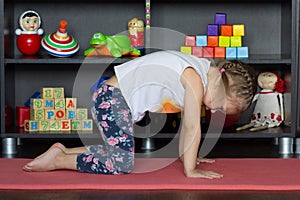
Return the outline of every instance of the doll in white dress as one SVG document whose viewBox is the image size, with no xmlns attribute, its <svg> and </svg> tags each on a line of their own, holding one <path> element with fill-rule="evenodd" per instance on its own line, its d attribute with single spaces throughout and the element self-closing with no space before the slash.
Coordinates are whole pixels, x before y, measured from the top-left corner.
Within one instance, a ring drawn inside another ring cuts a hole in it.
<svg viewBox="0 0 300 200">
<path fill-rule="evenodd" d="M 277 72 L 265 71 L 258 74 L 258 84 L 261 89 L 259 93 L 254 96 L 253 102 L 257 100 L 254 110 L 252 114 L 250 123 L 236 129 L 238 131 L 248 129 L 250 128 L 250 131 L 256 131 L 274 127 L 278 127 L 284 120 L 283 102 L 283 97 L 282 93 L 284 92 L 284 81 L 282 80 Z"/>
</svg>

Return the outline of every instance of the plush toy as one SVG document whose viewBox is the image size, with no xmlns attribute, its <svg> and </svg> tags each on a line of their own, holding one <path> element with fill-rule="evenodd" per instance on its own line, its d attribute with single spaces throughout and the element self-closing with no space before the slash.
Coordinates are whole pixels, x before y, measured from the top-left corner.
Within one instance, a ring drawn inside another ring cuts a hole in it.
<svg viewBox="0 0 300 200">
<path fill-rule="evenodd" d="M 236 129 L 238 131 L 250 128 L 250 131 L 256 131 L 274 127 L 278 127 L 284 120 L 283 102 L 283 97 L 282 93 L 284 92 L 284 81 L 280 77 L 280 75 L 276 72 L 268 71 L 264 71 L 266 72 L 261 72 L 258 76 L 258 84 L 262 90 L 257 94 L 255 96 L 253 101 L 257 101 L 254 110 L 252 114 L 252 118 L 250 123 Z"/>
<path fill-rule="evenodd" d="M 91 56 L 106 56 L 121 57 L 126 55 L 131 56 L 137 56 L 141 55 L 140 51 L 131 45 L 129 37 L 124 35 L 108 36 L 98 32 L 99 33 L 94 33 L 92 38 L 90 42 L 91 47 L 88 49 L 84 51 L 84 56 L 90 57 Z"/>
</svg>

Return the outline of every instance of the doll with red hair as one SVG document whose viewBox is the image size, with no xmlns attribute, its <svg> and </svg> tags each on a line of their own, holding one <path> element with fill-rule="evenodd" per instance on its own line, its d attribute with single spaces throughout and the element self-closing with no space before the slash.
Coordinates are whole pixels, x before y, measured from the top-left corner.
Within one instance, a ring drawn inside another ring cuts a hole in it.
<svg viewBox="0 0 300 200">
<path fill-rule="evenodd" d="M 282 80 L 277 72 L 271 71 L 264 71 L 259 73 L 257 80 L 258 84 L 261 89 L 259 93 L 254 96 L 253 102 L 257 100 L 254 110 L 252 114 L 250 123 L 236 129 L 238 131 L 248 129 L 250 128 L 250 131 L 256 131 L 274 127 L 278 127 L 284 120 L 283 102 L 283 97 L 282 93 L 284 92 L 284 80 Z"/>
</svg>

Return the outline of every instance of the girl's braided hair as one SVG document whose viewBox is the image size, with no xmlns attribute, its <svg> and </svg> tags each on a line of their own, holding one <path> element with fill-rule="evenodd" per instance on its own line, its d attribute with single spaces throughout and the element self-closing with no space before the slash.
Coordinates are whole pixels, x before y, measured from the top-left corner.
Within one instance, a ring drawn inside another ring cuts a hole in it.
<svg viewBox="0 0 300 200">
<path fill-rule="evenodd" d="M 253 68 L 252 68 L 248 65 L 240 61 L 236 60 L 229 60 L 231 61 L 226 61 L 220 62 L 217 66 L 219 69 L 222 75 L 222 79 L 225 87 L 226 93 L 229 97 L 234 95 L 239 98 L 243 99 L 243 102 L 246 108 L 249 107 L 255 94 L 256 94 L 257 89 L 257 85 L 256 74 Z"/>
</svg>

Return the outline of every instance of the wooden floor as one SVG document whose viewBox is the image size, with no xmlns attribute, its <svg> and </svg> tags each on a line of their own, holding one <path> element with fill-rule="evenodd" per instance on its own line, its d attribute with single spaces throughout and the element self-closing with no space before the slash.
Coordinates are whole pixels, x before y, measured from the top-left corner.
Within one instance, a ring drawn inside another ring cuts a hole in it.
<svg viewBox="0 0 300 200">
<path fill-rule="evenodd" d="M 162 199 L 166 200 L 170 199 L 175 200 L 200 200 L 205 199 L 232 200 L 237 199 L 250 200 L 278 200 L 300 200 L 300 191 L 192 191 L 178 190 L 132 191 L 110 191 L 88 190 L 56 191 L 35 191 L 13 190 L 0 190 L 0 200 L 5 199 L 12 199 L 33 200 L 37 199 L 41 200 L 60 199 L 76 200 L 86 199 L 90 200 L 97 199 L 123 200 L 127 199 L 142 200 Z M 213 158 L 269 158 L 292 157 L 299 157 L 296 155 L 281 155 L 277 153 L 278 149 L 278 146 L 274 144 L 274 139 L 227 139 L 222 139 L 217 144 L 208 157 Z M 44 140 L 22 140 L 21 144 L 18 148 L 18 154 L 13 156 L 9 155 L 0 155 L 3 157 L 33 158 L 47 149 L 55 140 L 46 141 Z M 66 140 L 67 141 L 61 141 L 69 147 L 80 145 L 80 141 Z"/>
</svg>

